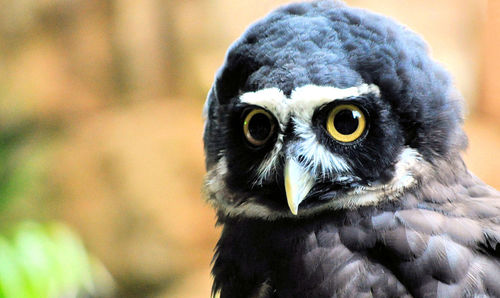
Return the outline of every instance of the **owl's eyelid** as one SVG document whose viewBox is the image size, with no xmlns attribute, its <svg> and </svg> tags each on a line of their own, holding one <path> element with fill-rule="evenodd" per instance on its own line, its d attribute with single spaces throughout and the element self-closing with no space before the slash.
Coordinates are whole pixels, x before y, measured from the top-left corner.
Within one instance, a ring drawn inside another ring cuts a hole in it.
<svg viewBox="0 0 500 298">
<path fill-rule="evenodd" d="M 240 118 L 242 122 L 248 114 L 249 113 L 253 110 L 256 109 L 261 109 L 267 112 L 272 118 L 275 123 L 275 131 L 280 134 L 283 134 L 284 132 L 282 128 L 282 123 L 280 123 L 279 118 L 270 110 L 263 106 L 258 105 L 254 104 L 243 103 L 239 103 L 237 106 L 238 113 L 240 113 Z"/>
<path fill-rule="evenodd" d="M 242 117 L 246 116 L 247 114 L 253 110 L 258 109 L 259 109 L 263 110 L 271 115 L 276 121 L 277 119 L 277 118 L 275 114 L 270 110 L 263 106 L 258 106 L 260 105 L 242 103 L 241 105 L 240 103 L 239 112 L 240 112 Z"/>
<path fill-rule="evenodd" d="M 353 105 L 360 109 L 364 114 L 368 121 L 370 115 L 367 102 L 371 100 L 371 98 L 364 96 L 358 96 L 356 97 L 350 97 L 348 98 L 335 100 L 322 105 L 317 108 L 314 112 L 311 120 L 313 124 L 317 125 L 324 122 L 328 116 L 331 110 L 340 105 Z"/>
</svg>

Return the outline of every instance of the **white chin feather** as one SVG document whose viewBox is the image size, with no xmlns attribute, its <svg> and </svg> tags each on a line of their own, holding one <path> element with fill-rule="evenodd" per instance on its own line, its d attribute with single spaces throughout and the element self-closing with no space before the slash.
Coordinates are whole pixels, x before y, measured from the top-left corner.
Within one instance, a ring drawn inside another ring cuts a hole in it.
<svg viewBox="0 0 500 298">
<path fill-rule="evenodd" d="M 407 147 L 400 152 L 396 165 L 393 178 L 387 183 L 370 187 L 361 187 L 347 193 L 339 198 L 333 200 L 328 204 L 335 209 L 350 209 L 362 206 L 375 205 L 380 203 L 398 198 L 403 192 L 417 184 L 418 178 L 425 171 L 428 166 L 418 151 L 412 148 Z"/>
<path fill-rule="evenodd" d="M 357 188 L 337 198 L 335 198 L 324 204 L 314 207 L 300 210 L 298 217 L 309 217 L 321 211 L 328 210 L 354 209 L 363 206 L 377 205 L 386 201 L 396 200 L 406 191 L 417 184 L 418 180 L 422 177 L 426 175 L 431 167 L 416 150 L 408 147 L 401 151 L 398 157 L 398 161 L 395 166 L 394 176 L 388 183 L 379 185 L 372 187 L 363 187 Z M 224 180 L 227 173 L 227 162 L 223 157 L 217 165 L 208 172 L 205 182 L 205 191 L 208 201 L 217 209 L 227 216 L 232 217 L 243 216 L 253 218 L 263 218 L 269 220 L 290 217 L 296 217 L 286 207 L 281 211 L 271 209 L 261 204 L 254 198 L 248 198 L 246 202 L 242 204 L 232 204 L 233 197 L 239 194 L 228 193 Z M 283 198 L 283 207 L 287 204 L 285 196 Z"/>
</svg>

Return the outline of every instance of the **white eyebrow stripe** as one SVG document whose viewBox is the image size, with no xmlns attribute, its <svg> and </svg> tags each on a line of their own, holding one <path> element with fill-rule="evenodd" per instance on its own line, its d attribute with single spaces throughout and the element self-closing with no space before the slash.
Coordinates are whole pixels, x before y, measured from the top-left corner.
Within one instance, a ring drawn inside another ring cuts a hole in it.
<svg viewBox="0 0 500 298">
<path fill-rule="evenodd" d="M 253 92 L 243 93 L 240 97 L 240 102 L 262 107 L 273 113 L 282 126 L 286 125 L 289 119 L 291 113 L 295 114 L 299 114 L 302 118 L 311 119 L 313 113 L 319 107 L 335 100 L 353 97 L 358 97 L 365 94 L 371 94 L 380 95 L 380 91 L 377 85 L 371 84 L 362 84 L 358 86 L 346 88 L 339 88 L 328 86 L 307 85 L 299 87 L 293 90 L 291 94 L 290 101 L 281 90 L 275 87 L 263 89 Z"/>
<path fill-rule="evenodd" d="M 294 100 L 299 100 L 313 101 L 327 99 L 332 100 L 361 96 L 361 95 L 373 93 L 378 96 L 380 95 L 380 91 L 377 85 L 373 84 L 362 84 L 357 86 L 346 88 L 339 88 L 328 86 L 321 86 L 309 84 L 297 88 L 292 92 L 291 97 Z"/>
<path fill-rule="evenodd" d="M 303 121 L 310 122 L 315 110 L 321 106 L 327 104 L 336 100 L 359 96 L 367 94 L 374 94 L 379 97 L 380 91 L 377 85 L 371 84 L 361 84 L 361 85 L 344 89 L 326 86 L 307 85 L 297 88 L 292 92 L 291 97 L 290 105 L 289 109 L 299 118 Z"/>
<path fill-rule="evenodd" d="M 283 131 L 288 120 L 289 116 L 289 108 L 287 104 L 288 99 L 280 89 L 276 88 L 268 88 L 253 92 L 249 92 L 245 93 L 240 96 L 240 102 L 258 106 L 266 109 L 273 114 L 277 119 Z"/>
</svg>

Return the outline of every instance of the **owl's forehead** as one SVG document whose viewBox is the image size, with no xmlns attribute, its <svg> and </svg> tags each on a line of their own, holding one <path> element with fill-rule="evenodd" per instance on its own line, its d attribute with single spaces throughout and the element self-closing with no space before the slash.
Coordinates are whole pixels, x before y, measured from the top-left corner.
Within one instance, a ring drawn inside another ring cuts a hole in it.
<svg viewBox="0 0 500 298">
<path fill-rule="evenodd" d="M 371 94 L 376 96 L 380 96 L 380 91 L 377 85 L 373 84 L 361 84 L 361 85 L 345 88 L 341 88 L 329 86 L 307 85 L 302 86 L 295 89 L 291 92 L 290 96 L 286 96 L 284 92 L 276 87 L 264 89 L 252 92 L 247 92 L 240 95 L 240 101 L 247 104 L 262 107 L 275 115 L 280 124 L 285 125 L 292 116 L 310 121 L 314 113 L 319 107 L 337 100 L 348 99 L 355 99 L 361 96 Z"/>
<path fill-rule="evenodd" d="M 354 86 L 358 86 L 364 83 L 362 76 L 348 63 L 342 52 L 334 51 L 325 48 L 319 49 L 315 49 L 305 52 L 298 50 L 294 44 L 287 46 L 281 51 L 270 58 L 270 61 L 263 62 L 258 59 L 259 53 L 264 51 L 254 49 L 256 53 L 251 54 L 245 58 L 251 61 L 256 60 L 255 64 L 260 65 L 248 77 L 242 80 L 245 82 L 240 90 L 251 91 L 266 89 L 275 87 L 281 90 L 285 95 L 290 96 L 293 91 L 303 86 L 307 85 L 328 86 L 340 88 L 346 88 Z"/>
</svg>

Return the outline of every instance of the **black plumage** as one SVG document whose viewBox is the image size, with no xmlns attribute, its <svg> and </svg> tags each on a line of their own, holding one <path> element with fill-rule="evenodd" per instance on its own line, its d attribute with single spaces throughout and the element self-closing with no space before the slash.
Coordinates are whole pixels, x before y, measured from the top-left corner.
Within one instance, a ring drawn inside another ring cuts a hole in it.
<svg viewBox="0 0 500 298">
<path fill-rule="evenodd" d="M 205 108 L 206 123 L 204 136 L 207 174 L 204 190 L 208 200 L 217 209 L 218 223 L 224 226 L 213 263 L 214 284 L 213 291 L 223 297 L 414 297 L 500 296 L 500 194 L 468 172 L 460 156 L 467 142 L 461 127 L 463 120 L 461 99 L 446 71 L 429 57 L 426 45 L 415 33 L 385 17 L 331 1 L 318 1 L 284 6 L 250 27 L 230 48 L 209 94 Z M 355 138 L 347 133 L 339 139 L 327 124 L 336 106 L 352 113 L 353 119 L 343 116 L 354 129 L 367 122 Z M 259 123 L 263 122 L 262 143 L 253 142 L 245 128 L 254 113 L 260 114 Z"/>
</svg>

